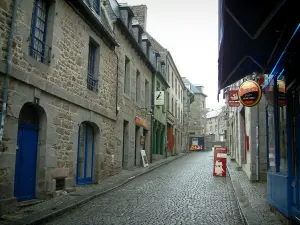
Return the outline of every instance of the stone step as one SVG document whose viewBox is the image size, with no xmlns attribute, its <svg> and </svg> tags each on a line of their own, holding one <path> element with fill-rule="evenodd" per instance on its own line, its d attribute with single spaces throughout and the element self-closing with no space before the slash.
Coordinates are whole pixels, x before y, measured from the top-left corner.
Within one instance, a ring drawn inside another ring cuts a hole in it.
<svg viewBox="0 0 300 225">
<path fill-rule="evenodd" d="M 38 204 L 43 202 L 46 200 L 35 199 L 31 199 L 33 200 L 29 200 L 18 202 L 17 205 L 18 208 L 23 208 Z"/>
</svg>

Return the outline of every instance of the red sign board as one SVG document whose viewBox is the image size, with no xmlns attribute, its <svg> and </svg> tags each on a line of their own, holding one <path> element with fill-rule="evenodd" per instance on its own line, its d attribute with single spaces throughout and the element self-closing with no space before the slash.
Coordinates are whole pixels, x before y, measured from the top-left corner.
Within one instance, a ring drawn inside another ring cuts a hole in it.
<svg viewBox="0 0 300 225">
<path fill-rule="evenodd" d="M 214 154 L 214 162 L 213 175 L 215 176 L 219 176 L 223 177 L 226 176 L 226 172 L 227 168 L 226 169 L 227 159 L 227 149 L 222 147 L 215 147 Z"/>
<path fill-rule="evenodd" d="M 228 106 L 231 107 L 239 107 L 240 105 L 238 94 L 238 90 L 232 90 L 228 91 Z"/>
</svg>

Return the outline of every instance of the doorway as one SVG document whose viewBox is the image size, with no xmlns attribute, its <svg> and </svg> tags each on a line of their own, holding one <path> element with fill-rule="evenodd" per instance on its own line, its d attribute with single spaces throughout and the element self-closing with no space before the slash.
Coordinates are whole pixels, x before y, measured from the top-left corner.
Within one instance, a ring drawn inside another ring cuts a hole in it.
<svg viewBox="0 0 300 225">
<path fill-rule="evenodd" d="M 78 145 L 77 166 L 77 173 L 76 180 L 78 185 L 91 184 L 93 181 L 93 173 L 94 151 L 94 142 L 95 140 L 93 127 L 87 122 L 83 122 L 80 126 L 79 128 L 78 141 Z"/>
<path fill-rule="evenodd" d="M 15 167 L 15 174 L 14 195 L 19 201 L 33 199 L 36 197 L 36 175 L 37 161 L 38 139 L 39 117 L 37 110 L 32 104 L 25 104 L 22 108 L 20 112 L 18 127 L 17 142 L 16 162 Z"/>
<path fill-rule="evenodd" d="M 141 127 L 137 126 L 135 128 L 135 144 L 134 159 L 134 166 L 137 166 L 137 156 L 140 149 L 140 143 L 139 132 L 140 128 Z"/>
<path fill-rule="evenodd" d="M 124 169 L 127 165 L 127 158 L 124 158 L 128 156 L 129 139 L 129 122 L 125 120 L 124 119 L 123 126 L 123 141 L 122 158 L 122 168 Z"/>
</svg>

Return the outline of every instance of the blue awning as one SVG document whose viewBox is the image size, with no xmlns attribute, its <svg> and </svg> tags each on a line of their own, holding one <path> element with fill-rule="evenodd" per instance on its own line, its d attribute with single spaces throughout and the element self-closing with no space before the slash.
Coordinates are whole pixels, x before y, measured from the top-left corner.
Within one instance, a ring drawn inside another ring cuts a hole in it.
<svg viewBox="0 0 300 225">
<path fill-rule="evenodd" d="M 232 0 L 220 0 L 219 3 L 219 27 L 219 73 L 218 77 L 219 87 L 219 91 L 250 74 L 254 72 L 259 72 L 270 73 L 282 53 L 299 22 L 299 14 L 297 10 L 296 1 L 292 0 L 265 0 L 263 3 L 258 0 L 246 0 L 242 1 Z"/>
<path fill-rule="evenodd" d="M 269 77 L 268 78 L 265 82 L 263 86 L 263 88 L 268 88 L 269 86 L 269 85 L 274 78 L 274 77 L 278 75 L 278 80 L 282 74 L 283 74 L 285 70 L 284 65 L 287 59 L 288 53 L 289 52 L 288 49 L 293 40 L 299 41 L 300 31 L 299 33 L 300 27 L 300 23 L 299 23 L 294 32 L 280 56 L 274 67 L 270 73 Z M 295 48 L 292 50 L 299 51 L 300 49 L 295 49 Z M 296 38 L 298 35 L 298 39 Z"/>
</svg>

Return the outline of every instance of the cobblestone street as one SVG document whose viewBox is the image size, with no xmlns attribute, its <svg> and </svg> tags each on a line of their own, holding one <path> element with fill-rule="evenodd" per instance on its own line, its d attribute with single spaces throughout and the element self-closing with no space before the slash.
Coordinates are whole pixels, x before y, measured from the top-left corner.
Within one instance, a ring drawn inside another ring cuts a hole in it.
<svg viewBox="0 0 300 225">
<path fill-rule="evenodd" d="M 238 207 L 231 182 L 229 177 L 212 177 L 212 152 L 194 152 L 171 163 L 161 167 L 149 173 L 134 180 L 121 188 L 100 197 L 75 210 L 56 219 L 47 224 L 104 224 L 178 224 L 226 224 L 230 225 L 243 223 Z"/>
</svg>

